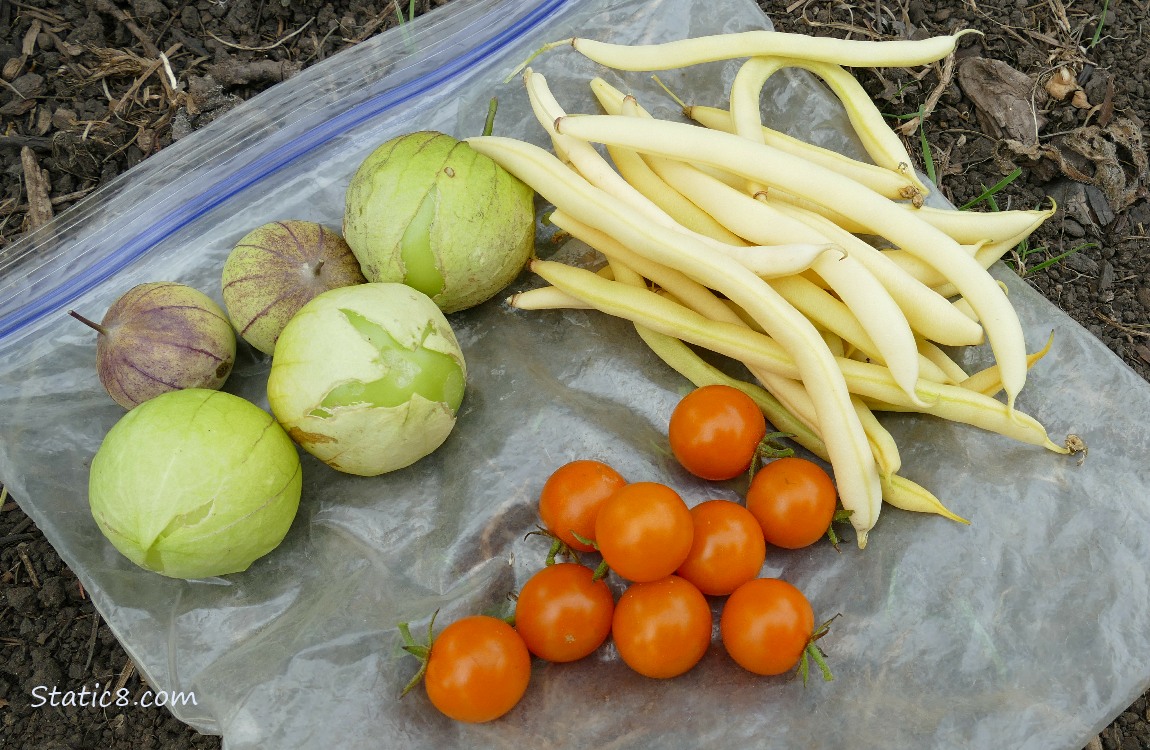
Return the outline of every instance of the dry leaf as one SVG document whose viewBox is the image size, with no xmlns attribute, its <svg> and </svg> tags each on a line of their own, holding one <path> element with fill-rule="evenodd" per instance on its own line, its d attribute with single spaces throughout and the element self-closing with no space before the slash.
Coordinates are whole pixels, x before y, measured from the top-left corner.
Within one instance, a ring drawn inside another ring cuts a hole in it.
<svg viewBox="0 0 1150 750">
<path fill-rule="evenodd" d="M 992 136 L 1020 142 L 1029 146 L 1036 145 L 1038 133 L 1046 123 L 1046 118 L 1039 113 L 1036 105 L 1047 98 L 1045 91 L 1035 85 L 1031 78 L 1001 61 L 972 56 L 961 61 L 958 70 L 958 81 L 965 94 L 974 102 L 977 115 L 985 133 Z"/>
</svg>

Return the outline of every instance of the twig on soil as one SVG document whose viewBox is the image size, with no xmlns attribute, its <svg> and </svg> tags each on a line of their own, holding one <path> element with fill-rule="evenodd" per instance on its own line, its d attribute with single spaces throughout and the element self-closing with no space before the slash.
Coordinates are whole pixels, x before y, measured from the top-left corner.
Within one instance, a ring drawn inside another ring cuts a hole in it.
<svg viewBox="0 0 1150 750">
<path fill-rule="evenodd" d="M 169 57 L 176 46 L 171 50 L 160 53 L 160 59 L 167 77 L 165 83 L 170 95 L 178 89 L 178 82 L 170 63 Z"/>
<path fill-rule="evenodd" d="M 19 534 L 30 527 L 32 524 L 32 520 L 30 517 L 26 517 L 20 522 L 12 529 L 10 533 L 14 535 Z"/>
<path fill-rule="evenodd" d="M 13 0 L 9 0 L 11 5 L 21 9 L 21 15 L 29 16 L 54 25 L 62 24 L 67 21 L 64 17 L 54 13 L 40 9 L 30 5 Z"/>
<path fill-rule="evenodd" d="M 130 54 L 117 60 L 109 60 L 108 68 L 99 72 L 101 81 L 104 85 L 105 93 L 111 104 L 109 116 L 116 115 L 123 109 L 126 103 L 133 99 L 144 82 L 163 68 L 166 74 L 158 76 L 167 94 L 169 104 L 174 106 L 177 93 L 175 78 L 168 59 L 181 49 L 182 44 L 176 43 L 163 52 L 158 52 L 156 59 L 146 60 Z M 134 64 L 138 67 L 133 72 L 136 77 L 132 84 L 119 99 L 113 98 L 107 87 L 106 78 L 115 70 L 120 73 L 129 71 L 120 68 L 120 66 Z"/>
<path fill-rule="evenodd" d="M 972 9 L 985 20 L 996 25 L 1005 33 L 1021 43 L 1040 51 L 1038 47 L 1033 42 L 1017 32 L 1015 28 L 1003 23 L 980 9 L 974 3 L 970 3 Z"/>
<path fill-rule="evenodd" d="M 283 37 L 276 42 L 270 45 L 257 47 L 246 46 L 226 41 L 209 31 L 208 35 L 225 46 L 244 51 L 263 52 L 269 51 L 275 49 L 304 31 L 315 19 L 313 17 L 306 22 L 297 30 Z"/>
<path fill-rule="evenodd" d="M 907 136 L 913 133 L 918 129 L 921 122 L 930 116 L 942 95 L 953 80 L 955 57 L 953 51 L 945 60 L 940 74 L 938 83 L 926 99 L 919 114 L 896 128 L 901 135 Z"/>
<path fill-rule="evenodd" d="M 109 15 L 122 24 L 140 43 L 146 57 L 155 58 L 159 55 L 159 50 L 154 43 L 132 19 L 128 14 L 116 6 L 109 0 L 97 0 L 96 7 L 98 11 Z"/>
<path fill-rule="evenodd" d="M 49 195 L 50 191 L 50 186 L 45 170 L 40 169 L 39 162 L 34 151 L 28 147 L 22 147 L 21 152 L 21 159 L 28 202 L 28 210 L 25 215 L 25 226 L 27 230 L 33 230 L 49 222 L 53 217 L 53 210 Z"/>
<path fill-rule="evenodd" d="M 100 622 L 100 616 L 93 612 L 93 626 L 88 641 L 88 646 L 87 655 L 84 666 L 83 671 L 86 675 L 93 660 L 96 643 L 98 630 Z"/>
<path fill-rule="evenodd" d="M 338 26 L 329 30 L 322 40 L 317 40 L 314 32 L 310 35 L 313 43 L 313 54 L 302 60 L 302 64 L 307 65 L 312 60 L 320 56 L 326 44 L 338 28 Z M 349 40 L 344 39 L 345 42 Z"/>
<path fill-rule="evenodd" d="M 1127 325 L 1116 320 L 1095 309 L 1093 311 L 1094 315 L 1104 322 L 1111 326 L 1131 335 L 1150 338 L 1150 330 L 1143 330 L 1140 328 Z"/>
<path fill-rule="evenodd" d="M 374 34 L 376 30 L 385 25 L 391 19 L 389 14 L 380 13 L 363 27 L 358 35 L 351 39 L 341 37 L 346 42 L 353 44 L 357 44 L 365 40 Z"/>
<path fill-rule="evenodd" d="M 1057 26 L 1068 36 L 1072 34 L 1071 25 L 1064 5 L 1061 0 L 1047 0 L 1047 4 L 1050 6 L 1053 17 Z"/>
<path fill-rule="evenodd" d="M 37 590 L 41 588 L 41 584 L 26 550 L 26 544 L 21 543 L 17 545 L 16 551 L 25 568 L 33 588 Z"/>
<path fill-rule="evenodd" d="M 128 89 L 119 99 L 110 110 L 110 114 L 115 114 L 121 111 L 124 106 L 138 91 L 143 82 L 149 78 L 162 67 L 162 63 L 158 58 L 149 64 Z"/>
<path fill-rule="evenodd" d="M 812 20 L 806 16 L 806 6 L 804 5 L 802 17 L 803 21 L 809 26 L 813 28 L 831 28 L 844 31 L 873 39 L 882 39 L 885 35 L 864 27 L 853 24 L 834 22 L 823 22 Z"/>
<path fill-rule="evenodd" d="M 112 692 L 116 694 L 125 687 L 128 681 L 135 672 L 136 668 L 134 662 L 129 658 L 126 664 L 119 674 L 114 688 Z"/>
<path fill-rule="evenodd" d="M 11 91 L 23 101 L 28 98 L 22 93 L 14 86 L 6 80 L 0 77 L 0 84 L 1 84 Z"/>
<path fill-rule="evenodd" d="M 50 201 L 53 207 L 74 201 L 84 197 L 94 189 L 94 187 L 89 187 L 84 189 L 57 196 L 53 196 Z M 29 204 L 14 204 L 10 205 L 0 206 L 0 216 L 8 216 L 25 213 L 29 210 Z"/>
<path fill-rule="evenodd" d="M 42 21 L 39 19 L 34 19 L 22 41 L 21 53 L 27 58 L 33 56 L 35 52 L 37 40 L 42 28 Z"/>
</svg>

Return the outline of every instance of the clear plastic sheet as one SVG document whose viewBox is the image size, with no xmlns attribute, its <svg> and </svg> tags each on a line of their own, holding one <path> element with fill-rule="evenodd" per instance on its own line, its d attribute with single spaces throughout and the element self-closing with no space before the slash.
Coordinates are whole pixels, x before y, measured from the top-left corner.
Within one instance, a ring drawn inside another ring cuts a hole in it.
<svg viewBox="0 0 1150 750">
<path fill-rule="evenodd" d="M 550 470 L 575 457 L 606 459 L 631 480 L 666 480 L 692 504 L 716 496 L 737 498 L 740 484 L 704 485 L 679 471 L 665 449 L 665 420 L 687 384 L 646 352 L 628 324 L 588 311 L 513 312 L 499 299 L 452 317 L 471 372 L 458 427 L 442 449 L 408 469 L 371 480 L 341 475 L 306 457 L 302 511 L 283 545 L 243 574 L 213 580 L 173 581 L 137 569 L 101 538 L 85 503 L 88 461 L 121 411 L 101 390 L 93 369 L 94 338 L 64 315 L 68 307 L 98 316 L 120 293 L 143 280 L 178 279 L 218 298 L 219 272 L 231 245 L 253 226 L 280 217 L 339 223 L 343 187 L 365 153 L 392 134 L 431 127 L 461 136 L 480 132 L 490 95 L 500 96 L 497 131 L 543 143 L 518 81 L 502 83 L 509 70 L 543 42 L 578 34 L 635 43 L 770 25 L 751 0 L 516 2 L 458 0 L 427 17 L 306 71 L 162 152 L 0 257 L 0 476 L 73 569 L 151 686 L 195 693 L 197 706 L 172 706 L 177 716 L 203 732 L 223 734 L 227 750 L 312 748 L 593 746 L 695 748 L 742 742 L 759 747 L 1080 748 L 1150 683 L 1150 480 L 1146 468 L 1150 387 L 1080 327 L 1004 268 L 997 269 L 1021 313 L 1032 350 L 1055 331 L 1054 351 L 1034 369 L 1018 406 L 1044 421 L 1056 441 L 1077 432 L 1091 449 L 1084 462 L 934 419 L 898 415 L 885 420 L 902 447 L 904 471 L 973 522 L 969 527 L 886 508 L 864 552 L 851 544 L 770 555 L 763 574 L 781 575 L 807 591 L 819 616 L 840 614 L 824 644 L 837 678 L 829 683 L 755 677 L 736 668 L 716 641 L 698 668 L 669 682 L 631 674 L 609 646 L 579 664 L 535 666 L 528 695 L 510 715 L 488 725 L 460 725 L 438 716 L 420 691 L 396 700 L 417 664 L 400 650 L 396 622 L 409 620 L 417 633 L 438 608 L 442 625 L 466 613 L 495 610 L 543 562 L 545 544 L 532 537 L 537 493 Z M 840 109 L 810 78 L 786 75 L 770 80 L 764 115 L 799 135 L 857 154 Z M 585 81 L 600 73 L 656 111 L 673 116 L 673 106 L 644 74 L 611 75 L 560 48 L 535 61 L 569 111 L 596 111 Z M 736 66 L 715 64 L 662 76 L 678 94 L 719 105 Z M 245 347 L 227 388 L 264 406 L 268 359 Z M 543 239 L 539 254 L 591 260 Z M 525 273 L 512 289 L 539 284 Z"/>
</svg>

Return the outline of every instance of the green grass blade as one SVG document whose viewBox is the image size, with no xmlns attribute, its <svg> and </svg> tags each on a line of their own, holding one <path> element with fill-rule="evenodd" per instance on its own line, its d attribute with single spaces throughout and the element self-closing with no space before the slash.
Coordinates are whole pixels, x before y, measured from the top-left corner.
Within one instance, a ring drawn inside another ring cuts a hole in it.
<svg viewBox="0 0 1150 750">
<path fill-rule="evenodd" d="M 1090 43 L 1087 48 L 1089 49 L 1096 45 L 1100 40 L 1103 27 L 1107 20 L 1109 0 L 1104 0 L 1098 23 Z"/>
<path fill-rule="evenodd" d="M 1058 263 L 1068 257 L 1082 250 L 1092 247 L 1097 247 L 1097 243 L 1084 243 L 1068 250 L 1052 258 L 1050 258 L 1027 270 L 1025 275 L 1030 275 L 1044 270 Z"/>
<path fill-rule="evenodd" d="M 920 107 L 918 114 L 920 119 L 919 128 L 920 143 L 923 152 L 924 166 L 927 176 L 931 182 L 937 185 L 934 160 L 930 147 L 925 134 L 925 127 L 924 109 Z"/>
<path fill-rule="evenodd" d="M 959 206 L 959 210 L 966 210 L 982 202 L 987 201 L 994 207 L 993 210 L 998 210 L 997 205 L 994 201 L 993 196 L 1008 186 L 1022 174 L 1022 167 L 1016 167 L 1013 171 L 989 188 L 984 188 L 980 195 L 964 204 Z"/>
</svg>

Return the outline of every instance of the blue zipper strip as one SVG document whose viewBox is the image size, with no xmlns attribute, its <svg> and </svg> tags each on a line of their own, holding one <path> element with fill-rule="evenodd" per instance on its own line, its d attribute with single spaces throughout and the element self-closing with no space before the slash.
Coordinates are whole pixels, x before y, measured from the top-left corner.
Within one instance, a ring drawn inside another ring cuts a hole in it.
<svg viewBox="0 0 1150 750">
<path fill-rule="evenodd" d="M 115 275 L 145 254 L 156 245 L 226 202 L 335 138 L 387 111 L 412 100 L 445 83 L 461 72 L 520 39 L 548 19 L 570 0 L 546 0 L 513 26 L 501 32 L 486 43 L 413 80 L 365 101 L 290 140 L 282 146 L 242 167 L 237 173 L 220 180 L 177 208 L 171 211 L 79 276 L 74 276 L 53 288 L 42 297 L 0 320 L 0 341 L 65 306 Z"/>
</svg>

